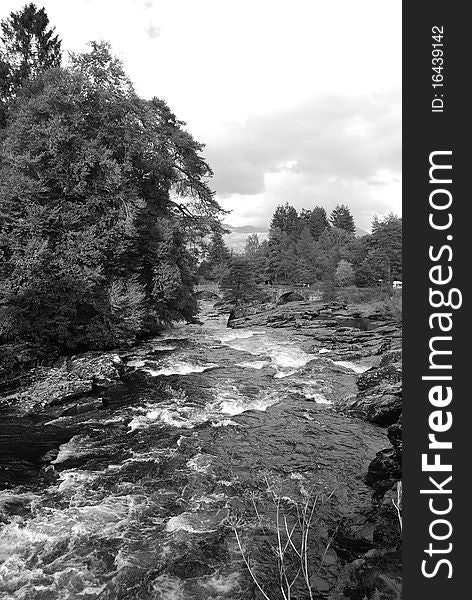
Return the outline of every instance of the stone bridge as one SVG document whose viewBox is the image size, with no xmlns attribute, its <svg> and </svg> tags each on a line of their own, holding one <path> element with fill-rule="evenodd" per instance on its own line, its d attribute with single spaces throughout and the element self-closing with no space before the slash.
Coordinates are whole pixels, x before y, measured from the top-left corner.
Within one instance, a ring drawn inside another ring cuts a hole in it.
<svg viewBox="0 0 472 600">
<path fill-rule="evenodd" d="M 322 299 L 322 293 L 317 286 L 309 287 L 295 285 L 267 284 L 260 287 L 266 291 L 273 301 L 277 301 L 282 295 L 293 292 L 300 294 L 304 299 L 312 301 L 317 301 Z M 221 295 L 221 294 L 218 284 L 214 283 L 206 283 L 195 286 L 195 292 L 206 291 Z"/>
</svg>

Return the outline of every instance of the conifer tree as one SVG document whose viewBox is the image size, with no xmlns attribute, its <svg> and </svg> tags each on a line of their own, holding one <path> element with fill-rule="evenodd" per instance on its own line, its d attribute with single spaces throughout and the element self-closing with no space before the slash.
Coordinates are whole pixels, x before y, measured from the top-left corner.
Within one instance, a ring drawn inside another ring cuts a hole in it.
<svg viewBox="0 0 472 600">
<path fill-rule="evenodd" d="M 0 127 L 5 125 L 6 115 L 10 102 L 16 97 L 23 86 L 46 70 L 60 65 L 61 59 L 61 42 L 58 36 L 54 34 L 54 28 L 49 27 L 49 20 L 44 8 L 39 9 L 31 3 L 26 5 L 19 11 L 10 13 L 9 17 L 1 22 L 0 49 Z"/>
<path fill-rule="evenodd" d="M 355 233 L 356 227 L 352 216 L 349 209 L 346 205 L 340 205 L 338 204 L 333 210 L 330 216 L 330 221 L 332 226 L 341 229 L 350 233 Z"/>
<path fill-rule="evenodd" d="M 297 234 L 300 226 L 299 219 L 296 209 L 287 203 L 285 205 L 281 205 L 277 207 L 273 215 L 270 226 L 271 231 L 277 229 L 286 233 L 289 235 Z"/>
<path fill-rule="evenodd" d="M 223 279 L 221 285 L 224 295 L 225 300 L 232 303 L 237 306 L 256 300 L 260 300 L 264 295 L 262 291 L 256 283 L 254 270 L 250 261 L 245 256 L 236 256 L 231 261 L 227 275 Z"/>
</svg>

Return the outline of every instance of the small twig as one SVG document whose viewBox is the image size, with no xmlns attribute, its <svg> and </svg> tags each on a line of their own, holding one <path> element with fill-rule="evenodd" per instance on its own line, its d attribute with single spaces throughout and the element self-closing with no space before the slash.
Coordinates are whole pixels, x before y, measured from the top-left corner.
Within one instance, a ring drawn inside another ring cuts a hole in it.
<svg viewBox="0 0 472 600">
<path fill-rule="evenodd" d="M 271 600 L 264 591 L 260 585 L 250 566 L 249 562 L 244 553 L 238 533 L 236 528 L 234 526 L 232 531 L 234 531 L 239 548 L 241 555 L 250 575 L 254 582 L 257 587 L 262 594 L 265 600 Z"/>
</svg>

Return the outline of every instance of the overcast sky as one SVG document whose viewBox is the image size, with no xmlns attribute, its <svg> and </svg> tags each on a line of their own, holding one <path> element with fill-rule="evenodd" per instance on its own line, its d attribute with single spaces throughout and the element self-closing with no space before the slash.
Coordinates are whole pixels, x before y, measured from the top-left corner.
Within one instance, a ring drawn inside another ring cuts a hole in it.
<svg viewBox="0 0 472 600">
<path fill-rule="evenodd" d="M 89 40 L 108 40 L 122 61 L 138 92 L 145 97 L 157 96 L 166 100 L 177 116 L 187 122 L 187 129 L 206 146 L 206 156 L 214 171 L 213 188 L 224 207 L 233 211 L 226 220 L 229 224 L 266 226 L 276 205 L 287 201 L 299 209 L 322 204 L 329 212 L 338 202 L 349 205 L 359 228 L 368 229 L 373 215 L 401 211 L 401 0 L 142 0 L 36 0 L 37 6 L 44 6 L 67 50 L 83 50 Z M 0 17 L 23 7 L 25 0 L 0 0 Z"/>
</svg>

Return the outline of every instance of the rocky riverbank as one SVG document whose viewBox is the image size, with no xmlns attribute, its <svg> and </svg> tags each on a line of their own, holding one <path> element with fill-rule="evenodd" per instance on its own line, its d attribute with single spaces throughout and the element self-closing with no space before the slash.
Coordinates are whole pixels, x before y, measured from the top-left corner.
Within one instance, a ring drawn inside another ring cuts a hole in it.
<svg viewBox="0 0 472 600">
<path fill-rule="evenodd" d="M 402 435 L 402 330 L 398 317 L 384 305 L 349 305 L 337 302 L 309 302 L 296 299 L 279 305 L 268 304 L 231 310 L 227 326 L 235 329 L 260 326 L 293 330 L 301 337 L 305 351 L 315 353 L 322 352 L 338 362 L 359 360 L 370 361 L 371 367 L 357 377 L 358 393 L 337 400 L 335 410 L 378 425 L 386 430 L 386 447 L 377 453 L 369 465 L 363 481 L 373 489 L 371 510 L 365 515 L 352 515 L 352 522 L 347 521 L 338 532 L 333 544 L 341 548 L 352 547 L 351 561 L 347 563 L 339 578 L 337 588 L 339 594 L 349 592 L 348 598 L 364 598 L 363 593 L 372 589 L 373 581 L 380 575 L 384 582 L 382 598 L 400 598 L 398 581 L 401 574 L 401 493 Z"/>
</svg>

